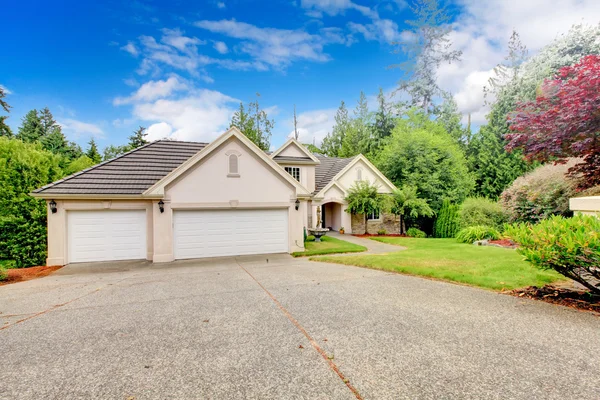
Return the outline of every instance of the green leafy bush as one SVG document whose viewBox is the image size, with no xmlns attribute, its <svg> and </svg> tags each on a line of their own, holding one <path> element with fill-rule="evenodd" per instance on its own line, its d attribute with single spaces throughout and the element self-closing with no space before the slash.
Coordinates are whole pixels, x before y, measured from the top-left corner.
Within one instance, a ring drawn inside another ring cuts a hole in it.
<svg viewBox="0 0 600 400">
<path fill-rule="evenodd" d="M 305 240 L 305 242 L 310 242 L 315 241 L 315 237 L 312 235 L 308 235 Z"/>
<path fill-rule="evenodd" d="M 495 229 L 490 227 L 484 226 L 472 226 L 460 230 L 456 236 L 457 241 L 463 243 L 472 243 L 479 240 L 489 239 L 490 240 L 495 240 L 500 238 L 500 233 Z"/>
<path fill-rule="evenodd" d="M 427 236 L 427 234 L 417 228 L 411 227 L 406 231 L 407 236 L 415 238 L 426 238 Z"/>
<path fill-rule="evenodd" d="M 434 227 L 434 236 L 438 238 L 454 238 L 459 228 L 458 209 L 457 205 L 453 204 L 448 200 L 444 200 Z"/>
<path fill-rule="evenodd" d="M 47 241 L 46 223 L 47 213 L 46 203 L 42 200 L 33 198 L 28 194 L 33 190 L 60 178 L 63 174 L 59 166 L 60 157 L 42 149 L 39 144 L 24 143 L 19 140 L 0 137 L 0 259 L 9 260 L 14 260 L 14 265 L 18 268 L 45 264 Z"/>
<path fill-rule="evenodd" d="M 466 199 L 460 207 L 458 214 L 459 214 L 459 226 L 462 228 L 466 228 L 472 226 L 488 226 L 500 230 L 507 219 L 506 214 L 500 204 L 483 197 L 472 197 Z"/>
<path fill-rule="evenodd" d="M 576 194 L 577 180 L 571 178 L 566 175 L 570 167 L 576 164 L 578 160 L 572 160 L 565 165 L 554 165 L 550 164 L 539 167 L 530 173 L 515 180 L 513 184 L 504 191 L 500 198 L 500 203 L 506 212 L 509 222 L 526 222 L 535 223 L 554 215 L 561 215 L 567 217 L 573 215 L 569 209 L 569 198 Z"/>
<path fill-rule="evenodd" d="M 600 219 L 593 216 L 578 215 L 572 218 L 566 218 L 559 216 L 554 216 L 535 225 L 524 223 L 515 224 L 506 228 L 505 234 L 520 246 L 517 250 L 524 258 L 535 266 L 544 269 L 552 269 L 565 276 L 580 283 L 589 289 L 592 293 L 600 294 Z"/>
<path fill-rule="evenodd" d="M 5 269 L 1 267 L 0 268 L 0 281 L 3 281 L 7 279 L 8 275 Z"/>
<path fill-rule="evenodd" d="M 385 229 L 381 229 L 379 230 L 378 230 L 377 234 L 380 235 L 386 235 L 387 231 Z"/>
</svg>

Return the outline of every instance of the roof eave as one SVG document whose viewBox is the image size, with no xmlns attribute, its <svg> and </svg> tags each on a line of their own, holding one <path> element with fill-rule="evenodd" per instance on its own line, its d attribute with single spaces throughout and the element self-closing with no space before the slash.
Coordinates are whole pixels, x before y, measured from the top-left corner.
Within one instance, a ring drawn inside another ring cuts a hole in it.
<svg viewBox="0 0 600 400">
<path fill-rule="evenodd" d="M 96 194 L 92 193 L 78 194 L 54 193 L 49 193 L 45 192 L 37 193 L 29 193 L 29 195 L 35 198 L 48 199 L 73 200 L 114 200 L 119 199 L 146 200 L 161 199 L 165 196 L 161 195 L 128 194 Z"/>
</svg>

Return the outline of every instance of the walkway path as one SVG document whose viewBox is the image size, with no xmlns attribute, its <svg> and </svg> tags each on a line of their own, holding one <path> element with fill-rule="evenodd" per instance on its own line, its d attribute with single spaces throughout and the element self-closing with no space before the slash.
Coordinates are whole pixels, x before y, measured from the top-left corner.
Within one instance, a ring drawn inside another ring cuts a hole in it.
<svg viewBox="0 0 600 400">
<path fill-rule="evenodd" d="M 359 237 L 348 234 L 341 235 L 337 232 L 333 231 L 328 233 L 327 235 L 332 237 L 352 243 L 367 247 L 367 251 L 359 254 L 378 254 L 394 252 L 401 251 L 406 249 L 405 247 L 392 245 L 380 242 L 364 237 Z M 347 254 L 351 256 L 351 253 Z"/>
</svg>

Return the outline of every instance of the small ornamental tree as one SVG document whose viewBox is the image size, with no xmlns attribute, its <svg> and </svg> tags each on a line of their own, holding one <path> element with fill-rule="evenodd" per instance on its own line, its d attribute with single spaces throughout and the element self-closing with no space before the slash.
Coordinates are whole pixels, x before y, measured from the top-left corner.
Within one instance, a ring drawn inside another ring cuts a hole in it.
<svg viewBox="0 0 600 400">
<path fill-rule="evenodd" d="M 372 213 L 382 211 L 385 205 L 385 197 L 378 192 L 378 187 L 369 183 L 368 181 L 358 181 L 348 190 L 348 194 L 345 199 L 348 204 L 346 212 L 353 214 L 364 216 L 365 228 L 365 234 L 367 234 L 367 216 Z"/>
<path fill-rule="evenodd" d="M 589 55 L 580 60 L 577 64 L 561 68 L 553 79 L 545 80 L 535 101 L 519 103 L 516 110 L 509 118 L 510 128 L 513 133 L 506 136 L 509 142 L 506 146 L 507 150 L 522 149 L 526 158 L 543 162 L 553 161 L 559 163 L 564 163 L 568 157 L 582 157 L 583 161 L 570 169 L 570 173 L 582 176 L 580 190 L 600 184 L 600 55 Z"/>
<path fill-rule="evenodd" d="M 458 206 L 446 199 L 443 202 L 434 226 L 434 236 L 438 238 L 454 238 L 459 228 L 459 221 Z"/>
<path fill-rule="evenodd" d="M 395 191 L 392 195 L 392 199 L 391 212 L 400 217 L 400 233 L 402 234 L 406 233 L 406 218 L 431 217 L 435 214 L 426 200 L 418 197 L 417 188 L 412 186 L 404 186 L 403 188 Z"/>
</svg>

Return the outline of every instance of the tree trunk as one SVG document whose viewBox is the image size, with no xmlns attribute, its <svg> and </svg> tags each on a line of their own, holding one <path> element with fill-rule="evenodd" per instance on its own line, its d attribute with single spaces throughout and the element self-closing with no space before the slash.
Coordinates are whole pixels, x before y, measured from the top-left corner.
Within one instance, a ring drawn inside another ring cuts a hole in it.
<svg viewBox="0 0 600 400">
<path fill-rule="evenodd" d="M 404 234 L 405 232 L 404 218 L 402 214 L 399 215 L 400 221 L 399 220 L 400 228 L 400 234 Z"/>
<path fill-rule="evenodd" d="M 364 216 L 365 230 L 365 235 L 369 234 L 368 233 L 367 219 L 367 215 L 365 212 Z"/>
</svg>

